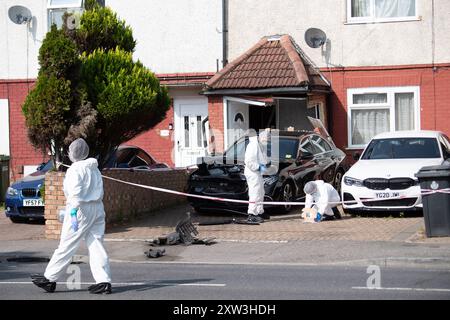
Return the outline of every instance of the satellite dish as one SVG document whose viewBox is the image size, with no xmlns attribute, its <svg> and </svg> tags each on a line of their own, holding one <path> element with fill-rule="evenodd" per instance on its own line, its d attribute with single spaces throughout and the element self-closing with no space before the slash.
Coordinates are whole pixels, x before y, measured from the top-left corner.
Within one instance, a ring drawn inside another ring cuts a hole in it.
<svg viewBox="0 0 450 320">
<path fill-rule="evenodd" d="M 16 24 L 22 24 L 27 23 L 32 20 L 32 16 L 31 11 L 27 8 L 23 6 L 14 6 L 10 7 L 8 11 L 8 15 L 11 21 Z"/>
<path fill-rule="evenodd" d="M 309 28 L 305 33 L 305 41 L 309 47 L 313 48 L 317 48 L 321 46 L 326 42 L 327 38 L 325 32 L 320 29 L 316 28 Z"/>
</svg>

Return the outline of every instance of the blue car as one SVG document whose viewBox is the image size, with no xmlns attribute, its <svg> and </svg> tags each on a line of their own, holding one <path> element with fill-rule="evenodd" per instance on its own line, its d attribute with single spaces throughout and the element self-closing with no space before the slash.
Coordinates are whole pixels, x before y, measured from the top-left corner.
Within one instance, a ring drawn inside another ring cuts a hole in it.
<svg viewBox="0 0 450 320">
<path fill-rule="evenodd" d="M 44 204 L 41 193 L 41 188 L 43 187 L 45 179 L 45 173 L 53 168 L 53 163 L 50 161 L 40 165 L 35 172 L 19 180 L 11 185 L 7 190 L 5 198 L 5 214 L 12 222 L 17 223 L 23 222 L 30 219 L 44 220 Z M 157 163 L 150 155 L 140 148 L 133 146 L 121 146 L 113 153 L 105 168 L 137 169 L 147 170 L 164 169 L 170 168 L 166 163 Z"/>
<path fill-rule="evenodd" d="M 50 161 L 40 165 L 37 169 L 37 171 L 19 180 L 10 186 L 7 190 L 5 198 L 5 210 L 6 216 L 10 218 L 13 223 L 22 222 L 29 218 L 39 219 L 43 219 L 44 215 L 44 203 L 41 194 L 41 188 L 43 187 L 45 178 L 45 173 L 53 168 L 53 163 Z"/>
</svg>

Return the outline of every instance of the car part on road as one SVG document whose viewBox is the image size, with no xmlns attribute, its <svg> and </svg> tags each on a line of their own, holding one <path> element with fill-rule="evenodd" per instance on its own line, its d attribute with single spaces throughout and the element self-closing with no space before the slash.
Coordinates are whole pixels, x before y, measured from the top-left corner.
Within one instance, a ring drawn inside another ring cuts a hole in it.
<svg viewBox="0 0 450 320">
<path fill-rule="evenodd" d="M 191 220 L 190 212 L 187 212 L 187 217 L 179 222 L 177 224 L 175 229 L 178 234 L 179 234 L 180 238 L 181 241 L 185 244 L 190 244 L 194 241 L 194 237 L 198 235 L 198 231 L 194 225 L 193 224 Z"/>
<path fill-rule="evenodd" d="M 50 281 L 42 275 L 38 274 L 32 274 L 31 277 L 33 284 L 34 284 L 39 287 L 50 293 L 52 293 L 55 291 L 56 287 L 56 282 L 52 282 Z"/>
<path fill-rule="evenodd" d="M 165 249 L 160 249 L 152 250 L 154 249 L 150 249 L 144 253 L 149 258 L 157 258 L 161 257 L 165 255 Z"/>
<path fill-rule="evenodd" d="M 196 245 L 198 244 L 211 245 L 215 243 L 216 243 L 215 240 L 217 238 L 211 237 L 209 238 L 202 238 L 204 239 L 195 238 L 192 244 Z"/>
</svg>

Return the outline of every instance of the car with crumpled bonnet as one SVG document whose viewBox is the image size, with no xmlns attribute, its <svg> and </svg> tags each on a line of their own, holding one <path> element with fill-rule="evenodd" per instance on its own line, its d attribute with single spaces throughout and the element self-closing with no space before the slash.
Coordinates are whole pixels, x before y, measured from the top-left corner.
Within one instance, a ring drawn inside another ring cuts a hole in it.
<svg viewBox="0 0 450 320">
<path fill-rule="evenodd" d="M 272 175 L 264 175 L 265 201 L 283 201 L 288 202 L 302 199 L 304 195 L 303 188 L 305 183 L 312 180 L 321 179 L 332 184 L 339 190 L 342 177 L 348 167 L 345 153 L 339 149 L 327 138 L 313 131 L 272 131 L 271 139 L 278 139 L 278 161 L 272 159 L 272 164 L 278 165 L 278 171 Z M 203 158 L 195 171 L 190 174 L 187 186 L 187 192 L 191 194 L 241 200 L 248 200 L 248 188 L 244 174 L 244 162 L 245 150 L 249 140 L 244 136 L 235 142 L 220 156 Z M 188 201 L 197 212 L 214 211 L 221 211 L 242 213 L 247 211 L 247 204 L 218 201 L 188 197 Z M 287 205 L 274 207 L 269 205 L 264 207 L 273 212 L 288 212 L 292 209 L 292 205 Z M 272 150 L 268 150 L 269 156 Z"/>
</svg>

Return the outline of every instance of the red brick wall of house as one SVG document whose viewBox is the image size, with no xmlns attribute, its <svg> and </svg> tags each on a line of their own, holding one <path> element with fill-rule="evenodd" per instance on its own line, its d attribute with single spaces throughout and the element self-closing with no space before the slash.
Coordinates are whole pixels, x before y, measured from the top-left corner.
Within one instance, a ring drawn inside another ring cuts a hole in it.
<svg viewBox="0 0 450 320">
<path fill-rule="evenodd" d="M 208 114 L 209 120 L 210 130 L 214 135 L 214 143 L 213 143 L 216 152 L 222 152 L 224 147 L 224 130 L 223 107 L 223 96 L 208 96 Z"/>
<path fill-rule="evenodd" d="M 22 113 L 22 105 L 33 86 L 36 80 L 0 80 L 0 99 L 8 99 L 9 107 L 10 145 L 10 181 L 13 182 L 23 177 L 23 165 L 37 165 L 48 160 L 48 156 L 43 154 L 32 146 L 27 137 L 27 129 L 25 125 L 25 118 Z M 171 131 L 169 137 L 161 137 L 159 134 L 161 129 L 168 129 L 169 123 L 173 123 L 173 108 L 172 104 L 165 119 L 153 129 L 141 134 L 128 142 L 126 144 L 139 146 L 153 156 L 156 161 L 167 163 L 170 167 L 174 165 L 172 153 L 173 146 L 172 137 L 173 131 Z"/>
<path fill-rule="evenodd" d="M 174 124 L 174 115 L 173 100 L 171 100 L 171 104 L 170 108 L 167 113 L 165 119 L 152 129 L 141 134 L 127 142 L 126 145 L 133 145 L 137 146 L 141 148 L 150 154 L 156 161 L 165 163 L 172 167 L 174 166 L 174 131 L 170 129 L 170 133 L 168 137 L 163 137 L 159 134 L 161 130 L 169 130 L 169 124 Z"/>
<path fill-rule="evenodd" d="M 340 148 L 344 150 L 347 146 L 347 89 L 352 88 L 377 87 L 402 86 L 420 86 L 421 129 L 426 130 L 438 130 L 450 135 L 450 65 L 439 65 L 434 70 L 432 66 L 407 66 L 375 68 L 348 68 L 344 70 L 335 69 L 331 71 L 326 70 L 322 70 L 327 78 L 332 82 L 333 93 L 329 98 L 328 103 L 328 107 L 331 112 L 331 133 L 336 144 Z"/>
<path fill-rule="evenodd" d="M 22 113 L 22 105 L 28 93 L 32 88 L 34 84 L 35 80 L 0 80 L 0 99 L 7 99 L 9 106 L 9 118 L 10 140 L 10 181 L 13 182 L 19 179 L 23 176 L 23 165 L 37 165 L 47 160 L 48 156 L 44 155 L 38 150 L 33 147 L 29 141 L 27 135 L 27 130 L 25 124 L 25 118 Z"/>
</svg>

